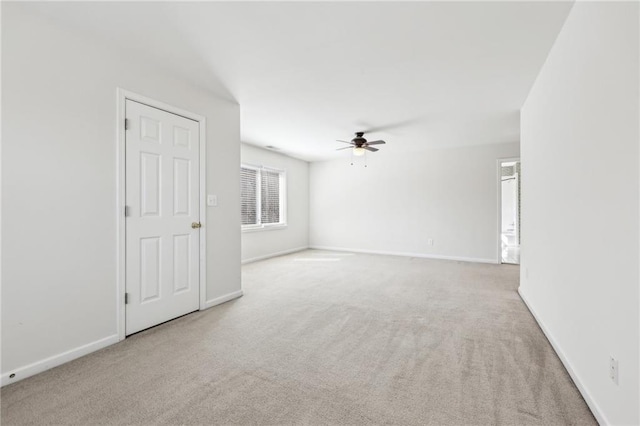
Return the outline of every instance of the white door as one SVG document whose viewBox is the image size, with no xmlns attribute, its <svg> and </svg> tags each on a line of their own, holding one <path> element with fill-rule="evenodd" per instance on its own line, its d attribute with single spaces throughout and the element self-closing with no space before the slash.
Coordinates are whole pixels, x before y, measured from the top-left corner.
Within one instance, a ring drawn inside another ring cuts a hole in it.
<svg viewBox="0 0 640 426">
<path fill-rule="evenodd" d="M 130 334 L 199 309 L 199 123 L 189 119 L 127 99 L 126 104 L 126 251 L 126 335 Z"/>
</svg>

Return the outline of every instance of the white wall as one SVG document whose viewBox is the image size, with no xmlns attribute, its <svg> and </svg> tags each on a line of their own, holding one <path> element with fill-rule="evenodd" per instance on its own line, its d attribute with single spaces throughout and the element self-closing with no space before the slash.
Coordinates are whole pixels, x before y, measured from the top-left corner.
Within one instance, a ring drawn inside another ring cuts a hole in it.
<svg viewBox="0 0 640 426">
<path fill-rule="evenodd" d="M 518 157 L 519 145 L 514 143 L 394 154 L 383 151 L 368 155 L 368 167 L 364 168 L 361 161 L 350 166 L 348 154 L 342 159 L 310 164 L 310 243 L 312 247 L 333 248 L 493 262 L 497 262 L 498 230 L 498 183 L 497 158 Z M 434 246 L 428 245 L 428 239 L 433 239 Z"/>
<path fill-rule="evenodd" d="M 241 161 L 246 164 L 270 167 L 285 170 L 287 178 L 287 227 L 269 230 L 249 231 L 242 233 L 242 261 L 246 262 L 266 258 L 275 255 L 307 248 L 309 244 L 308 234 L 309 230 L 309 162 L 297 159 L 271 151 L 246 144 L 241 144 Z"/>
<path fill-rule="evenodd" d="M 639 118 L 638 3 L 576 2 L 522 110 L 521 142 L 523 163 L 521 293 L 538 319 L 601 423 L 628 425 L 640 423 L 639 362 Z M 619 360 L 619 385 L 614 385 L 608 375 L 610 354 Z"/>
<path fill-rule="evenodd" d="M 79 33 L 28 13 L 28 6 L 4 2 L 2 17 L 2 142 L 2 229 L 2 375 L 5 383 L 9 373 L 17 373 L 16 380 L 71 356 L 62 353 L 80 354 L 117 340 L 116 302 L 116 88 L 121 87 L 205 116 L 207 120 L 207 191 L 218 195 L 219 206 L 207 211 L 207 299 L 211 300 L 240 290 L 239 149 L 239 106 L 164 73 L 161 64 L 146 63 Z"/>
</svg>

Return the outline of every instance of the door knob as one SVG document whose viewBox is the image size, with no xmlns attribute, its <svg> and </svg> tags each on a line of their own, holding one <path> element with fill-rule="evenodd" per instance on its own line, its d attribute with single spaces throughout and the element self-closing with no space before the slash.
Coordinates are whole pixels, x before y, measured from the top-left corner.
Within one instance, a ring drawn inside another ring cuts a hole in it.
<svg viewBox="0 0 640 426">
<path fill-rule="evenodd" d="M 191 226 L 193 229 L 197 229 L 202 227 L 202 224 L 199 222 L 192 222 Z"/>
</svg>

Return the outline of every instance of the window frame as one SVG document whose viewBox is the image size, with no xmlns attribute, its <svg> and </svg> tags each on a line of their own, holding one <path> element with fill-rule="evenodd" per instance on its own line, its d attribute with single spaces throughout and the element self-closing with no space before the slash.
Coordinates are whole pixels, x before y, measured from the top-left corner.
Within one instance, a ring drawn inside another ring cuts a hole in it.
<svg viewBox="0 0 640 426">
<path fill-rule="evenodd" d="M 250 169 L 256 171 L 256 218 L 259 223 L 255 224 L 241 224 L 241 228 L 242 232 L 250 232 L 281 229 L 287 228 L 287 185 L 286 170 L 260 165 L 256 165 L 245 163 L 241 163 L 240 168 Z M 261 195 L 262 187 L 262 170 L 279 174 L 279 212 L 280 222 L 276 223 L 269 223 L 265 224 L 261 223 L 262 217 L 262 199 Z M 241 203 L 242 201 L 242 193 L 241 195 Z"/>
</svg>

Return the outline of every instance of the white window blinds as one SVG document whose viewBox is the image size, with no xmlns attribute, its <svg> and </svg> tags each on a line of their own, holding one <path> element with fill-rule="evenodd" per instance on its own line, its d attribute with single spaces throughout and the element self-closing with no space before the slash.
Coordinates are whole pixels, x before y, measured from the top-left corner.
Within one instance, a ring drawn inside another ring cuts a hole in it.
<svg viewBox="0 0 640 426">
<path fill-rule="evenodd" d="M 258 224 L 257 199 L 257 184 L 258 170 L 246 168 L 242 167 L 241 170 L 241 225 L 253 225 Z"/>
<path fill-rule="evenodd" d="M 261 221 L 263 224 L 280 223 L 280 173 L 270 171 L 262 170 L 261 177 Z"/>
<path fill-rule="evenodd" d="M 283 171 L 243 165 L 241 167 L 241 222 L 244 227 L 257 228 L 263 227 L 266 225 L 285 225 L 284 202 L 284 188 L 285 180 Z"/>
</svg>

